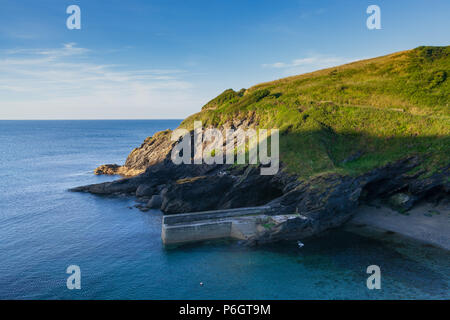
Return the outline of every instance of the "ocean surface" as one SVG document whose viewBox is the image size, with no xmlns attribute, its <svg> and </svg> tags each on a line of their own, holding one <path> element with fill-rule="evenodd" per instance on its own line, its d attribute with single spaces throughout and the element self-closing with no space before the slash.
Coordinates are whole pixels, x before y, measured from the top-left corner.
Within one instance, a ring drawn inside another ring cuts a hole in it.
<svg viewBox="0 0 450 320">
<path fill-rule="evenodd" d="M 305 246 L 300 249 L 295 242 L 290 242 L 255 248 L 246 248 L 235 242 L 213 242 L 166 249 L 162 246 L 160 237 L 162 213 L 157 211 L 142 212 L 135 208 L 134 199 L 93 196 L 89 194 L 67 192 L 70 187 L 111 180 L 116 177 L 95 176 L 92 172 L 96 166 L 107 163 L 123 164 L 128 153 L 157 131 L 176 127 L 180 121 L 172 120 L 158 120 L 130 121 L 0 121 L 0 299 L 419 299 L 449 299 L 450 271 L 449 252 L 421 244 L 400 240 L 392 241 L 389 237 L 369 238 L 342 230 L 337 230 L 304 242 Z M 381 290 L 369 290 L 366 286 L 367 277 L 366 268 L 374 264 L 381 267 Z M 81 290 L 68 290 L 66 268 L 70 265 L 78 265 L 81 270 Z"/>
</svg>

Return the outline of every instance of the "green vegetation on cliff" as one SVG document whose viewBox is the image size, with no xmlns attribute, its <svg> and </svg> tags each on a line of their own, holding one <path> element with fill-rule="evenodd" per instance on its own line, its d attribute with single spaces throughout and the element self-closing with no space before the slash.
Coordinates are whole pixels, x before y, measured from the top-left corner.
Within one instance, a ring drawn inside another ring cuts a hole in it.
<svg viewBox="0 0 450 320">
<path fill-rule="evenodd" d="M 323 173 L 334 172 L 345 174 L 358 174 L 382 165 L 408 156 L 417 155 L 423 159 L 421 167 L 415 170 L 423 170 L 422 176 L 426 176 L 450 164 L 450 50 L 450 46 L 442 47 L 422 47 L 385 56 L 356 62 L 311 73 L 295 76 L 257 85 L 249 89 L 236 92 L 230 88 L 204 106 L 201 111 L 184 120 L 180 127 L 191 128 L 193 120 L 201 120 L 205 126 L 225 126 L 238 119 L 251 119 L 251 123 L 258 128 L 280 128 L 280 149 L 281 161 L 286 165 L 286 169 L 304 178 Z"/>
</svg>

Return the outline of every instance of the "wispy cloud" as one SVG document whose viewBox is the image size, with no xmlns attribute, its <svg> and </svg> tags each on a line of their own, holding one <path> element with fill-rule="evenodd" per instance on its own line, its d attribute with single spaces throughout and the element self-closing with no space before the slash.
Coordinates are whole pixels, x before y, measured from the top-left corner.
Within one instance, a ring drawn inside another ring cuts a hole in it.
<svg viewBox="0 0 450 320">
<path fill-rule="evenodd" d="M 287 74 L 296 74 L 309 72 L 322 69 L 331 67 L 336 66 L 354 61 L 359 59 L 352 58 L 348 58 L 333 56 L 318 54 L 296 59 L 289 62 L 277 62 L 261 65 L 265 68 L 269 68 L 282 69 L 283 72 Z"/>
<path fill-rule="evenodd" d="M 94 63 L 89 57 L 91 50 L 79 47 L 74 43 L 68 43 L 58 48 L 4 50 L 0 52 L 0 94 L 2 98 L 0 110 L 0 118 L 63 118 L 67 116 L 79 118 L 91 118 L 180 117 L 179 110 L 193 105 L 200 106 L 200 98 L 192 94 L 193 85 L 182 78 L 186 71 L 175 68 L 171 69 L 153 69 L 149 68 L 135 69 L 125 65 L 105 64 Z"/>
</svg>

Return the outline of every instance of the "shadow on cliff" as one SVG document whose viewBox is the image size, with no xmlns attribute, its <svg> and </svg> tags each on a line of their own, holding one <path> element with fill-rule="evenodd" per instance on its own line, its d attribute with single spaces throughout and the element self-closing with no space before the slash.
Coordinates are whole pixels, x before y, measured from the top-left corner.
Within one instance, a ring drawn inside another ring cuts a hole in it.
<svg viewBox="0 0 450 320">
<path fill-rule="evenodd" d="M 119 179 L 115 181 L 74 188 L 70 191 L 79 191 L 102 195 L 133 195 L 145 200 L 157 195 L 162 197 L 162 210 L 168 214 L 263 205 L 268 203 L 287 209 L 280 211 L 292 213 L 300 208 L 304 211 L 312 211 L 336 201 L 329 209 L 346 210 L 353 206 L 344 205 L 346 201 L 357 204 L 359 200 L 383 197 L 396 192 L 407 192 L 417 200 L 434 193 L 449 193 L 450 145 L 450 136 L 432 136 L 418 137 L 414 135 L 398 137 L 381 137 L 352 132 L 338 134 L 326 126 L 320 130 L 297 133 L 286 130 L 280 132 L 280 145 L 281 167 L 276 175 L 266 176 L 260 174 L 260 165 L 194 164 L 184 164 L 176 165 L 170 160 L 170 152 L 164 160 L 148 167 L 145 172 L 135 177 Z"/>
</svg>

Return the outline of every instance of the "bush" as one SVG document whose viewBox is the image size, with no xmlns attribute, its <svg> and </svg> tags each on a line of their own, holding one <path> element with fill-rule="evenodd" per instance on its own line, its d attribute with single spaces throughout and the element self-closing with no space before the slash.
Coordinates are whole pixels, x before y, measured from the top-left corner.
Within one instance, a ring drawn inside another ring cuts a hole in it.
<svg viewBox="0 0 450 320">
<path fill-rule="evenodd" d="M 429 88 L 434 88 L 438 86 L 442 83 L 447 79 L 447 74 L 446 72 L 441 70 L 442 71 L 436 71 L 430 76 L 428 80 L 429 84 Z"/>
</svg>

